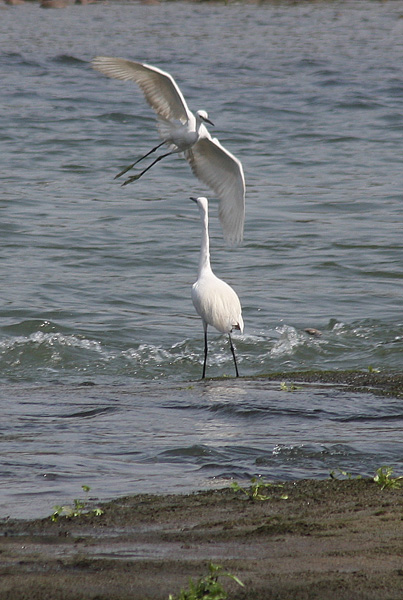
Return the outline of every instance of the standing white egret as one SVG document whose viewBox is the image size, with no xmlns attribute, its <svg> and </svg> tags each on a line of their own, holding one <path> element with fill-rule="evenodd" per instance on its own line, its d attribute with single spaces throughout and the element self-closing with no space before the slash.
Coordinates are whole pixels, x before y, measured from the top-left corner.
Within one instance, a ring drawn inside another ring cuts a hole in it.
<svg viewBox="0 0 403 600">
<path fill-rule="evenodd" d="M 232 330 L 237 329 L 243 332 L 244 323 L 243 322 L 241 305 L 238 297 L 234 290 L 225 282 L 217 277 L 212 271 L 210 261 L 208 223 L 208 200 L 204 197 L 192 198 L 190 199 L 197 203 L 199 209 L 202 225 L 202 237 L 197 280 L 192 287 L 192 299 L 195 309 L 202 319 L 204 331 L 204 360 L 202 378 L 205 377 L 208 348 L 207 337 L 207 326 L 212 325 L 222 333 L 228 333 L 230 346 L 234 361 L 236 376 L 239 377 L 239 375 L 235 353 L 231 337 Z"/>
<path fill-rule="evenodd" d="M 181 91 L 171 75 L 153 66 L 120 58 L 98 56 L 92 60 L 92 67 L 110 77 L 137 83 L 149 104 L 157 114 L 157 126 L 162 142 L 119 173 L 116 177 L 120 177 L 142 160 L 160 148 L 163 144 L 167 144 L 170 151 L 157 157 L 148 167 L 139 173 L 128 178 L 123 185 L 130 183 L 138 179 L 155 164 L 165 157 L 177 153 L 183 152 L 195 176 L 213 190 L 220 200 L 219 215 L 225 240 L 233 245 L 242 242 L 245 213 L 245 183 L 242 163 L 219 143 L 217 139 L 211 137 L 204 123 L 210 123 L 207 112 L 202 109 L 193 114 L 189 109 Z"/>
</svg>

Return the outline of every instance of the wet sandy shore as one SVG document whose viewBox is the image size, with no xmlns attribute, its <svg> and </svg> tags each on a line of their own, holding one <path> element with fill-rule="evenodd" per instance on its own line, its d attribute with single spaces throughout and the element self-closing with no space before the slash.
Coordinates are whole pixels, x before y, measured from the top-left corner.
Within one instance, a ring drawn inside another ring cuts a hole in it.
<svg viewBox="0 0 403 600">
<path fill-rule="evenodd" d="M 401 600 L 403 596 L 403 489 L 381 489 L 372 479 L 332 479 L 324 480 L 305 480 L 272 486 L 266 490 L 269 500 L 252 502 L 245 494 L 227 489 L 184 495 L 155 496 L 145 495 L 123 498 L 103 505 L 104 514 L 100 516 L 84 515 L 70 519 L 2 522 L 0 529 L 0 598 L 11 600 L 80 600 L 137 600 L 168 599 L 169 593 L 178 594 L 181 588 L 187 587 L 190 576 L 194 579 L 206 574 L 210 560 L 222 566 L 245 582 L 244 589 L 229 580 L 222 581 L 231 599 L 276 600 L 308 599 Z"/>
<path fill-rule="evenodd" d="M 274 485 L 267 489 L 268 500 L 252 501 L 244 494 L 230 488 L 187 495 L 142 495 L 123 498 L 101 505 L 104 512 L 100 517 L 87 514 L 69 519 L 60 517 L 56 523 L 49 518 L 30 521 L 0 520 L 0 600 L 167 600 L 170 593 L 175 595 L 193 579 L 206 575 L 210 561 L 222 566 L 245 582 L 244 589 L 227 579 L 223 582 L 231 600 L 401 600 L 403 596 L 403 489 L 382 489 L 371 479 L 330 479 L 324 480 L 305 480 Z M 373 373 L 322 371 L 270 375 L 265 378 L 290 382 L 324 382 L 334 386 L 398 397 L 403 396 L 403 376 Z"/>
<path fill-rule="evenodd" d="M 383 396 L 392 396 L 398 398 L 403 398 L 403 374 L 399 373 L 379 373 L 375 371 L 339 370 L 308 370 L 306 371 L 295 371 L 287 373 L 273 373 L 263 376 L 256 377 L 256 379 L 262 379 L 295 383 L 301 382 L 310 383 L 325 383 L 335 387 L 347 388 L 352 391 L 368 392 Z"/>
</svg>

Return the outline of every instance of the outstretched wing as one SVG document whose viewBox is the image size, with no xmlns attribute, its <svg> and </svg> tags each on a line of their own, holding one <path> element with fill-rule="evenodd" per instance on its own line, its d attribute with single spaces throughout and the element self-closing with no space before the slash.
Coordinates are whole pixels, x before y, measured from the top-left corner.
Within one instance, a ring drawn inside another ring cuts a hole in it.
<svg viewBox="0 0 403 600">
<path fill-rule="evenodd" d="M 225 240 L 231 244 L 237 244 L 242 241 L 245 215 L 245 182 L 242 164 L 238 159 L 222 146 L 218 140 L 207 135 L 206 137 L 202 137 L 185 154 L 194 174 L 214 191 L 220 200 L 219 209 L 219 215 Z"/>
<path fill-rule="evenodd" d="M 120 58 L 98 56 L 91 61 L 92 67 L 107 76 L 125 81 L 133 81 L 139 85 L 148 103 L 161 118 L 168 120 L 178 120 L 184 123 L 187 122 L 191 114 L 184 98 L 180 90 L 172 76 L 168 73 L 149 65 Z"/>
</svg>

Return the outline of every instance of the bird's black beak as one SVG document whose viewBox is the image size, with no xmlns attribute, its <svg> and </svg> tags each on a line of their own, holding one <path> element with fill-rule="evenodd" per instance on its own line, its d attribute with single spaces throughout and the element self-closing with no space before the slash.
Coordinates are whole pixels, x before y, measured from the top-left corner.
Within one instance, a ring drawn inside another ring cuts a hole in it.
<svg viewBox="0 0 403 600">
<path fill-rule="evenodd" d="M 197 203 L 197 198 L 193 197 L 190 197 L 190 199 L 196 203 Z"/>
<path fill-rule="evenodd" d="M 201 117 L 203 121 L 213 126 L 214 126 L 214 124 L 210 119 L 203 117 Z"/>
</svg>

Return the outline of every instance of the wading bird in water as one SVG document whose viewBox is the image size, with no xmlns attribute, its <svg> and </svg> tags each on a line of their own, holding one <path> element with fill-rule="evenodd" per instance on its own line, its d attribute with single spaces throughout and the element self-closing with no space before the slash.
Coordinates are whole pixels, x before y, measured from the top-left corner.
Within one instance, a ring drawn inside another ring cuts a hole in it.
<svg viewBox="0 0 403 600">
<path fill-rule="evenodd" d="M 208 221 L 208 201 L 206 197 L 190 198 L 198 205 L 202 226 L 202 234 L 197 281 L 192 285 L 192 299 L 195 309 L 202 319 L 204 331 L 204 358 L 202 378 L 205 377 L 208 348 L 207 337 L 207 326 L 212 324 L 220 333 L 228 333 L 230 346 L 234 361 L 236 376 L 239 377 L 238 368 L 234 348 L 231 337 L 232 330 L 237 329 L 243 332 L 244 323 L 243 322 L 241 305 L 238 297 L 234 290 L 225 282 L 217 277 L 212 271 L 210 263 Z"/>
<path fill-rule="evenodd" d="M 158 156 L 149 166 L 139 173 L 128 178 L 123 185 L 136 181 L 154 165 L 165 157 L 182 152 L 189 163 L 194 175 L 214 191 L 220 201 L 219 208 L 219 216 L 225 240 L 232 245 L 242 242 L 245 214 L 245 183 L 242 163 L 219 143 L 217 139 L 211 137 L 204 123 L 211 123 L 205 110 L 199 110 L 194 114 L 190 111 L 180 89 L 171 75 L 153 66 L 120 58 L 97 56 L 92 61 L 93 68 L 110 77 L 127 81 L 133 81 L 139 85 L 147 101 L 157 115 L 157 126 L 162 142 L 119 173 L 116 177 L 123 175 L 141 161 L 155 152 L 165 144 L 169 147 L 169 152 Z"/>
</svg>

